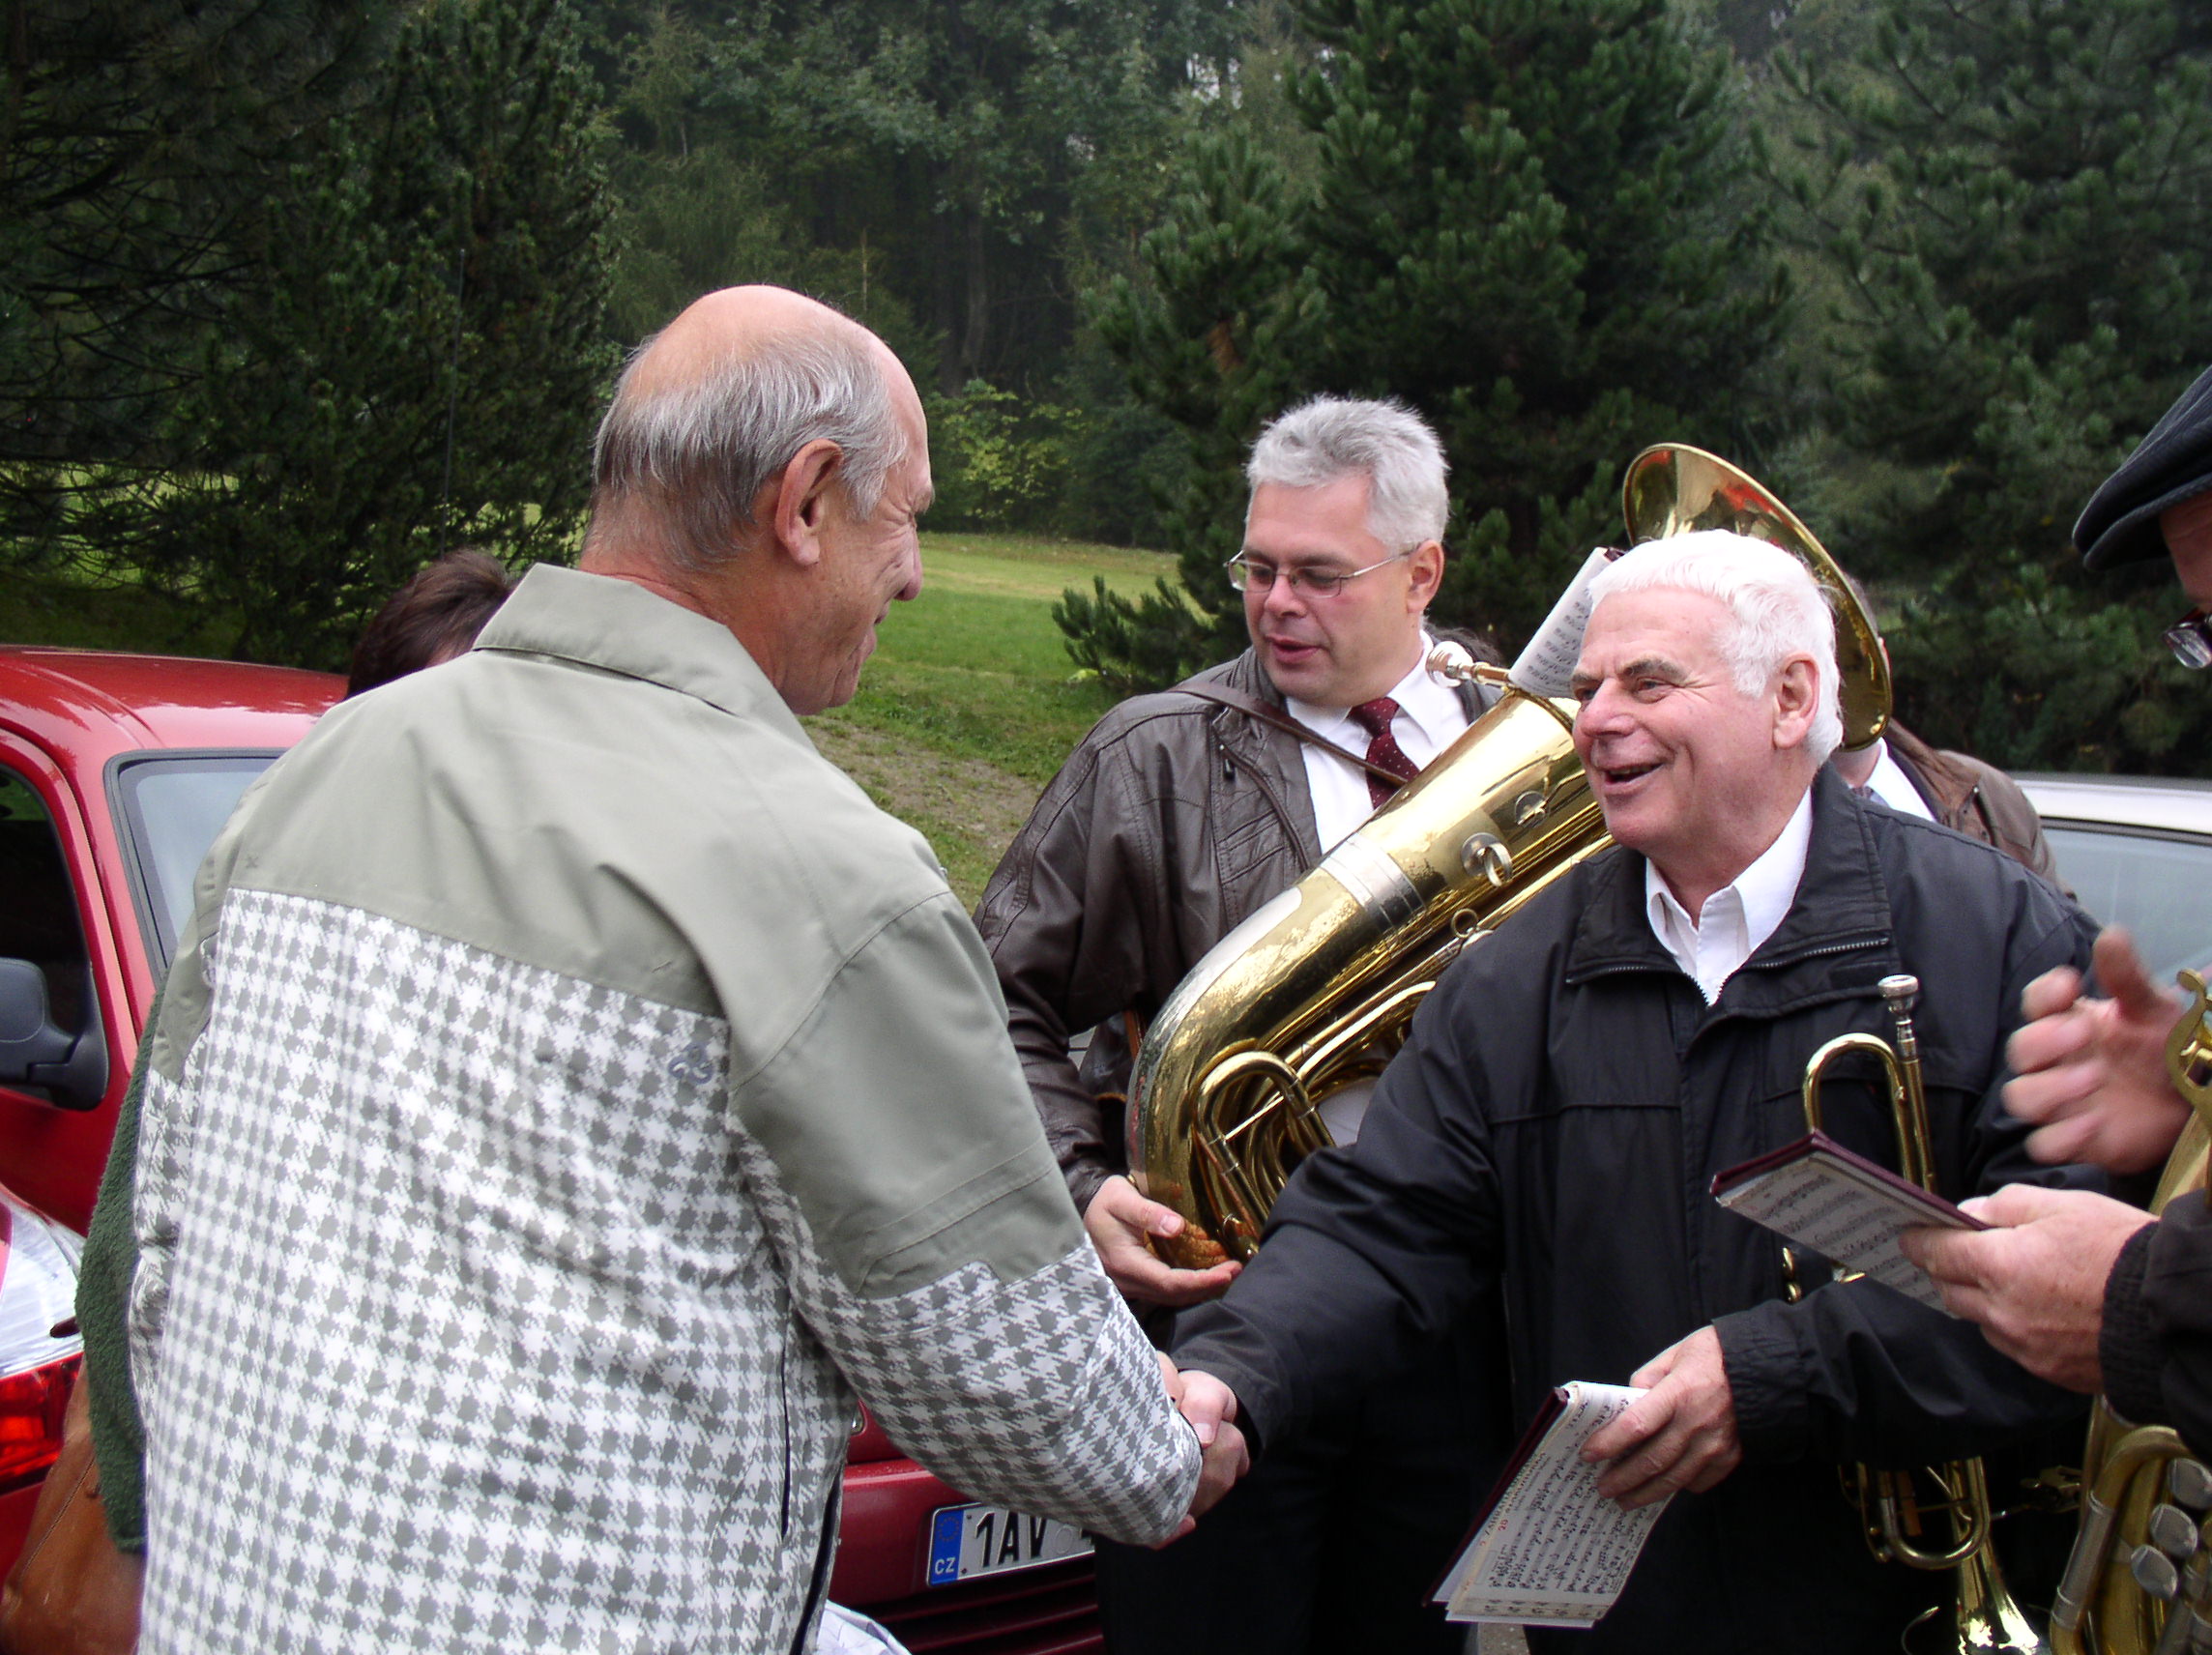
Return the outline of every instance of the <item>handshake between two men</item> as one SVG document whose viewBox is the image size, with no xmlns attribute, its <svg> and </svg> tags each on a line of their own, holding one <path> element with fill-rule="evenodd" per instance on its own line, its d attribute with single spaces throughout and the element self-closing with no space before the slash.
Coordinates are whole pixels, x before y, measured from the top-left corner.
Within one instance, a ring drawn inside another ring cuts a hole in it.
<svg viewBox="0 0 2212 1655">
<path fill-rule="evenodd" d="M 2158 1351 L 2146 1356 L 2129 1339 L 2178 1347 L 2185 1330 L 2178 1307 L 2158 1301 L 2162 1273 L 2151 1274 L 2152 1306 L 2141 1306 L 2147 1259 L 2120 1268 L 2132 1241 L 2146 1255 L 2161 1223 L 2138 1205 L 2092 1192 L 2015 1184 L 1964 1205 L 1994 1228 L 1979 1233 L 1930 1229 L 1910 1233 L 1906 1249 L 1936 1281 L 1951 1311 L 1980 1325 L 1992 1344 L 2033 1374 L 2076 1391 L 2097 1394 L 2150 1368 L 2150 1383 L 2183 1382 Z M 2088 995 L 2082 973 L 2063 966 L 2034 980 L 2022 998 L 2024 1023 L 2010 1039 L 2006 1108 L 2034 1127 L 2027 1147 L 2040 1162 L 2091 1162 L 2124 1177 L 2150 1174 L 2165 1163 L 2191 1114 L 2169 1075 L 2166 1051 L 2186 1007 L 2151 980 L 2126 934 L 2113 928 L 2097 939 L 2094 972 L 2107 996 Z M 1585 1460 L 1610 1463 L 1599 1492 L 1631 1507 L 1717 1485 L 1742 1459 L 1718 1334 L 1706 1326 L 1661 1352 L 1631 1378 L 1648 1395 L 1588 1441 Z M 1207 1452 L 1194 1517 L 1214 1503 L 1250 1465 L 1234 1391 L 1206 1371 L 1179 1372 L 1163 1356 L 1171 1394 Z M 2168 1213 L 2166 1278 L 2186 1269 L 2178 1250 L 2206 1226 L 2200 1194 Z M 2162 1395 L 2138 1398 L 2135 1418 L 2181 1410 L 2177 1422 L 2198 1447 L 2212 1448 L 2212 1422 Z M 2108 1374 L 2108 1352 L 2129 1374 Z M 2115 1313 L 2128 1324 L 2106 1327 Z"/>
<path fill-rule="evenodd" d="M 2139 1206 L 2093 1192 L 2014 1184 L 1963 1205 L 1993 1228 L 1982 1233 L 1926 1229 L 1909 1234 L 1906 1250 L 1935 1278 L 1951 1311 L 1980 1325 L 1992 1345 L 2039 1378 L 2091 1395 L 2135 1381 L 2131 1417 L 2174 1418 L 2199 1449 L 2212 1449 L 2212 1413 L 2196 1406 L 2177 1351 L 2203 1316 L 2188 1317 L 2175 1284 L 2190 1268 L 2182 1252 L 2207 1230 L 2200 1194 L 2168 1212 L 2168 1232 Z M 2154 1173 L 2171 1151 L 2191 1113 L 2168 1073 L 2167 1050 L 2186 1007 L 2150 979 L 2128 936 L 2112 928 L 2097 940 L 2093 968 L 2106 996 L 2090 995 L 2081 973 L 2062 966 L 2033 980 L 2022 998 L 2023 1021 L 2006 1048 L 2015 1076 L 2003 1090 L 2007 1111 L 2034 1127 L 2027 1148 L 2042 1163 L 2093 1163 L 2126 1178 Z M 1743 1458 L 1720 1340 L 1707 1325 L 1650 1359 L 1630 1379 L 1648 1394 L 1587 1442 L 1585 1461 L 1609 1464 L 1600 1493 L 1630 1507 L 1717 1486 Z M 1210 1506 L 1249 1465 L 1235 1391 L 1208 1372 L 1178 1372 L 1169 1364 L 1171 1393 L 1207 1451 L 1194 1516 Z M 2163 1239 L 2168 1259 L 2124 1258 Z"/>
</svg>

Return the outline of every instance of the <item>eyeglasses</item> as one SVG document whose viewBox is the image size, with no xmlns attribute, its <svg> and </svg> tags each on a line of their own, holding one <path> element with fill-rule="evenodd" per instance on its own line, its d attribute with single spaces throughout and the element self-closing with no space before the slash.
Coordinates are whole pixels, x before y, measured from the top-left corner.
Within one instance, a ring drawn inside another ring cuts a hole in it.
<svg viewBox="0 0 2212 1655">
<path fill-rule="evenodd" d="M 1265 593 L 1272 589 L 1279 575 L 1295 593 L 1310 597 L 1326 598 L 1339 595 L 1351 580 L 1412 556 L 1409 550 L 1357 569 L 1346 571 L 1301 566 L 1281 570 L 1271 564 L 1256 561 L 1241 555 L 1227 562 L 1226 566 L 1233 590 L 1238 593 Z"/>
<path fill-rule="evenodd" d="M 2212 611 L 2199 607 L 2165 631 L 2164 640 L 2181 665 L 2191 670 L 2201 670 L 2212 664 Z"/>
</svg>

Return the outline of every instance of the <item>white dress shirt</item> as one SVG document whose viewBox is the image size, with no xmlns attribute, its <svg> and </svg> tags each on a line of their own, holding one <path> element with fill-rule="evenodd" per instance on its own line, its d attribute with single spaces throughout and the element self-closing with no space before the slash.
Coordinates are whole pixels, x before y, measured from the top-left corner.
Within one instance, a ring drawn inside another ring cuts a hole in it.
<svg viewBox="0 0 2212 1655">
<path fill-rule="evenodd" d="M 1875 797 L 1898 812 L 1934 821 L 1934 814 L 1923 796 L 1896 761 L 1884 741 L 1877 740 L 1876 765 L 1865 786 Z"/>
<path fill-rule="evenodd" d="M 1457 688 L 1426 671 L 1425 659 L 1435 641 L 1423 633 L 1422 660 L 1387 693 L 1400 705 L 1390 728 L 1403 753 L 1417 767 L 1425 767 L 1465 731 L 1470 722 Z M 1325 852 L 1352 834 L 1374 813 L 1366 770 L 1312 743 L 1300 744 L 1320 842 Z M 1287 698 L 1288 711 L 1307 728 L 1354 752 L 1365 753 L 1372 737 L 1344 710 L 1324 708 Z M 1371 1081 L 1361 1081 L 1329 1095 L 1318 1107 L 1334 1142 L 1341 1146 L 1354 1143 L 1374 1089 Z"/>
<path fill-rule="evenodd" d="M 1646 863 L 1646 915 L 1656 937 L 1698 986 L 1709 1004 L 1716 1001 L 1726 981 L 1777 929 L 1793 902 L 1805 866 L 1811 832 L 1810 789 L 1775 841 L 1729 886 L 1711 894 L 1694 920 L 1677 900 L 1654 865 Z"/>
<path fill-rule="evenodd" d="M 1434 640 L 1423 634 L 1422 660 L 1387 693 L 1400 705 L 1390 729 L 1410 762 L 1423 768 L 1465 731 L 1470 721 L 1456 688 L 1427 672 L 1424 662 Z M 1320 844 L 1325 852 L 1354 831 L 1373 812 L 1367 771 L 1313 744 L 1300 743 Z M 1287 699 L 1288 711 L 1309 730 L 1356 753 L 1365 753 L 1372 738 L 1344 709 L 1322 708 L 1295 699 Z"/>
</svg>

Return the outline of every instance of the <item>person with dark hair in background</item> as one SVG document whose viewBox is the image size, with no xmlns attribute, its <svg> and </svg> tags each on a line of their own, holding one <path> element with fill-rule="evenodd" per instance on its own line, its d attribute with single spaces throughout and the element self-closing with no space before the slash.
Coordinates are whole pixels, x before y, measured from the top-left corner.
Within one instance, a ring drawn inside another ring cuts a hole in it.
<svg viewBox="0 0 2212 1655">
<path fill-rule="evenodd" d="M 514 588 L 514 578 L 501 562 L 477 548 L 456 548 L 429 563 L 381 606 L 358 640 L 352 655 L 346 694 L 348 698 L 464 653 Z"/>
</svg>

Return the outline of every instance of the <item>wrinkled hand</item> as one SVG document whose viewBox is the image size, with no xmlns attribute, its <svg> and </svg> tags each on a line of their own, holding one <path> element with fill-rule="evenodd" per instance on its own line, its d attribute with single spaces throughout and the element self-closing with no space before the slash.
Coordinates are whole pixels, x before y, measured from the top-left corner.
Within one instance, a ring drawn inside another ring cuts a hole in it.
<svg viewBox="0 0 2212 1655">
<path fill-rule="evenodd" d="M 1648 1389 L 1626 1411 L 1589 1437 L 1581 1454 L 1586 1463 L 1614 1462 L 1600 1478 L 1597 1492 L 1630 1509 L 1653 1503 L 1682 1490 L 1703 1493 L 1721 1482 L 1742 1460 L 1732 1396 L 1717 1332 L 1707 1325 L 1658 1354 L 1632 1377 L 1631 1384 Z"/>
<path fill-rule="evenodd" d="M 1165 1546 L 1194 1530 L 1197 1518 L 1218 1502 L 1251 1466 L 1246 1439 L 1234 1423 L 1238 1409 L 1235 1394 L 1217 1379 L 1203 1373 L 1181 1374 L 1163 1352 L 1159 1358 L 1169 1393 L 1202 1445 L 1201 1475 L 1188 1512 L 1174 1534 L 1158 1545 Z"/>
<path fill-rule="evenodd" d="M 1181 1308 L 1218 1296 L 1241 1270 L 1234 1260 L 1198 1271 L 1172 1268 L 1151 1251 L 1147 1236 L 1172 1237 L 1184 1228 L 1184 1219 L 1171 1208 L 1143 1197 L 1126 1176 L 1109 1177 L 1094 1194 L 1084 1214 L 1084 1224 L 1106 1273 L 1125 1298 L 1144 1303 Z"/>
<path fill-rule="evenodd" d="M 2096 940 L 2095 973 L 2110 999 L 2083 996 L 2081 976 L 2071 968 L 2058 968 L 2037 978 L 2023 993 L 2023 1022 L 2008 1042 L 2007 1059 L 2017 1075 L 2004 1089 L 2005 1107 L 2017 1118 L 2039 1125 L 2027 1141 L 2030 1153 L 2046 1163 L 2091 1161 L 2118 1173 L 2138 1173 L 2159 1166 L 2168 1155 L 2190 1112 L 2168 1077 L 2166 1040 L 2182 1011 L 2179 1001 L 2151 982 L 2127 934 L 2110 927 Z"/>
<path fill-rule="evenodd" d="M 2074 1390 L 2094 1394 L 2104 1390 L 2099 1347 L 2105 1287 L 2114 1262 L 2126 1240 L 2152 1218 L 2139 1209 L 2093 1193 L 2010 1184 L 1992 1196 L 1962 1203 L 1963 1209 L 1998 1228 L 1986 1233 L 1920 1227 L 1904 1233 L 1903 1251 L 1935 1278 L 1949 1310 L 1978 1323 L 1993 1346 L 2038 1377 Z"/>
</svg>

